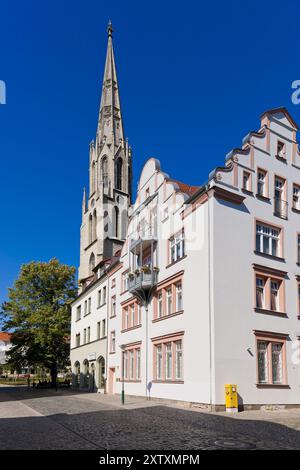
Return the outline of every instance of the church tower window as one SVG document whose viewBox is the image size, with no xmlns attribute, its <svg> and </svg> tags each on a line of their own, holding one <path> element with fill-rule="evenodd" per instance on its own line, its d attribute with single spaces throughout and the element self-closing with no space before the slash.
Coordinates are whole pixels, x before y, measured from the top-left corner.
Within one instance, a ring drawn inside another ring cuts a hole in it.
<svg viewBox="0 0 300 470">
<path fill-rule="evenodd" d="M 120 156 L 117 160 L 116 167 L 116 189 L 121 190 L 122 190 L 123 176 L 122 174 L 123 170 L 123 161 L 121 157 Z"/>
</svg>

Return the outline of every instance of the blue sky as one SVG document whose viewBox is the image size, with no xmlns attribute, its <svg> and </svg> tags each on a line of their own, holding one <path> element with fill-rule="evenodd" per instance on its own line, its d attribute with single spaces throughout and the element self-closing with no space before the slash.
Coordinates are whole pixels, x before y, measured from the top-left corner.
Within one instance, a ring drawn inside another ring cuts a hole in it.
<svg viewBox="0 0 300 470">
<path fill-rule="evenodd" d="M 286 106 L 300 124 L 300 107 L 291 103 L 291 82 L 300 78 L 299 24 L 300 5 L 295 1 L 276 2 L 255 0 L 250 2 L 230 1 L 201 2 L 188 0 L 181 2 L 153 0 L 149 2 L 134 1 L 70 0 L 18 1 L 12 0 L 1 4 L 0 55 L 0 78 L 7 84 L 7 104 L 0 106 L 1 207 L 0 254 L 0 302 L 6 298 L 6 288 L 14 282 L 21 264 L 33 260 L 47 260 L 55 256 L 62 262 L 77 266 L 79 257 L 79 236 L 82 190 L 88 179 L 88 146 L 95 135 L 106 47 L 106 27 L 109 17 L 113 23 L 115 52 L 126 134 L 133 148 L 134 187 L 143 164 L 148 157 L 154 156 L 161 161 L 163 169 L 173 177 L 197 186 L 205 181 L 210 170 L 224 162 L 225 155 L 231 148 L 239 146 L 244 135 L 259 127 L 259 115 L 268 108 Z"/>
</svg>

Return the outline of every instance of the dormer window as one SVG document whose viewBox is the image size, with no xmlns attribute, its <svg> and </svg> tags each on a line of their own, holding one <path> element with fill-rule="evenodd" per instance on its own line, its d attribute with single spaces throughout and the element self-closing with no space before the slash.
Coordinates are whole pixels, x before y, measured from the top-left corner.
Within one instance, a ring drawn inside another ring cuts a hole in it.
<svg viewBox="0 0 300 470">
<path fill-rule="evenodd" d="M 283 142 L 279 141 L 277 143 L 277 157 L 282 158 L 280 159 L 284 159 L 286 158 L 285 145 Z"/>
</svg>

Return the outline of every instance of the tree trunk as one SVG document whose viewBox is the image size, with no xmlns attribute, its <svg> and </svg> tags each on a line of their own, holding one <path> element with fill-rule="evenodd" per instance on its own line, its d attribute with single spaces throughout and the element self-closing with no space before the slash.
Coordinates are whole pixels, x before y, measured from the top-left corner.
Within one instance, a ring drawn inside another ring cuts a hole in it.
<svg viewBox="0 0 300 470">
<path fill-rule="evenodd" d="M 53 364 L 50 369 L 51 377 L 51 384 L 52 388 L 57 388 L 57 365 L 55 364 Z"/>
</svg>

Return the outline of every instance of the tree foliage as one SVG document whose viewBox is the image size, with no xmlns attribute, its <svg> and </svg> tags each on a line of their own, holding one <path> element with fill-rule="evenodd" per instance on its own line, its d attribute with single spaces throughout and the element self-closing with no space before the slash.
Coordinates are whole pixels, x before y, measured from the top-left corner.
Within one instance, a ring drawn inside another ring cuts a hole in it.
<svg viewBox="0 0 300 470">
<path fill-rule="evenodd" d="M 0 315 L 5 331 L 12 331 L 12 342 L 13 346 L 9 353 L 8 363 L 18 368 L 24 366 L 42 366 L 51 369 L 52 382 L 56 381 L 57 369 L 63 367 L 68 363 L 69 355 L 70 320 L 71 312 L 70 303 L 76 296 L 75 268 L 61 264 L 57 259 L 53 259 L 48 262 L 31 262 L 22 266 L 19 277 L 15 282 L 13 287 L 9 289 L 8 300 L 3 303 Z"/>
</svg>

